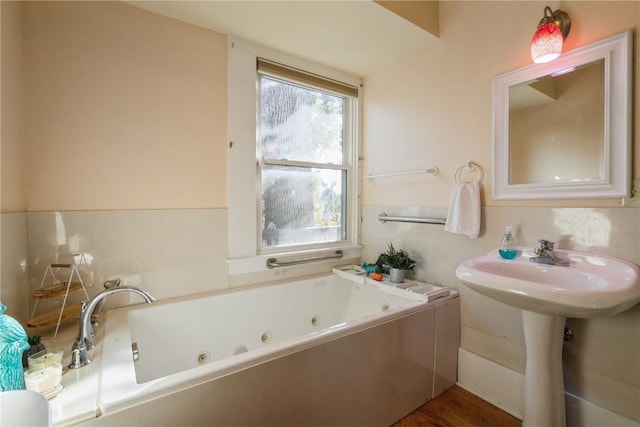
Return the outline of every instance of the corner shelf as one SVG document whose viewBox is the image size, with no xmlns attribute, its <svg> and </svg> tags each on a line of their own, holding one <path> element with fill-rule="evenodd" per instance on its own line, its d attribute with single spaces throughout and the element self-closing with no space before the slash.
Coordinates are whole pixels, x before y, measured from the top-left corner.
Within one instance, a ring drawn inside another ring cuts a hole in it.
<svg viewBox="0 0 640 427">
<path fill-rule="evenodd" d="M 35 301 L 31 316 L 27 323 L 27 327 L 33 328 L 56 325 L 55 331 L 53 337 L 56 337 L 61 323 L 70 319 L 79 318 L 81 313 L 81 303 L 75 303 L 71 304 L 67 302 L 70 293 L 82 290 L 87 300 L 89 299 L 83 280 L 77 268 L 74 264 L 63 264 L 55 263 L 47 266 L 44 273 L 41 281 L 40 288 L 33 292 L 33 297 Z M 36 315 L 38 302 L 43 299 L 50 299 L 53 298 L 62 298 L 62 303 L 60 308 L 49 311 Z M 56 272 L 60 275 L 68 271 L 68 277 L 65 273 L 66 280 L 59 280 L 56 276 Z M 48 281 L 49 285 L 45 286 Z"/>
<path fill-rule="evenodd" d="M 41 288 L 33 292 L 33 298 L 38 299 L 43 299 L 55 297 L 62 296 L 66 293 L 82 289 L 83 285 L 81 282 L 72 282 L 68 285 L 67 282 L 64 282 L 44 288 Z"/>
<path fill-rule="evenodd" d="M 40 315 L 33 317 L 27 322 L 27 327 L 34 328 L 53 325 L 53 324 L 57 324 L 69 319 L 79 318 L 81 313 L 81 304 L 77 303 L 72 304 L 67 304 L 60 310 L 54 310 L 40 314 Z"/>
</svg>

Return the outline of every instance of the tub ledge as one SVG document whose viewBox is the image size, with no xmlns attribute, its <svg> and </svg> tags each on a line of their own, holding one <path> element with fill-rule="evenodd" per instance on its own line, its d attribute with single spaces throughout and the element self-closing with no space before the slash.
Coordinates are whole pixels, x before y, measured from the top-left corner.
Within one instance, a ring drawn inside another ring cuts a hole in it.
<svg viewBox="0 0 640 427">
<path fill-rule="evenodd" d="M 56 338 L 42 338 L 47 349 L 60 349 L 64 351 L 62 384 L 65 388 L 56 396 L 49 400 L 53 426 L 68 426 L 95 419 L 98 415 L 98 394 L 100 374 L 102 339 L 104 332 L 104 328 L 98 328 L 96 335 L 96 347 L 92 352 L 93 360 L 91 364 L 78 369 L 68 369 L 71 359 L 71 348 L 77 336 L 77 325 L 72 322 L 61 328 Z"/>
</svg>

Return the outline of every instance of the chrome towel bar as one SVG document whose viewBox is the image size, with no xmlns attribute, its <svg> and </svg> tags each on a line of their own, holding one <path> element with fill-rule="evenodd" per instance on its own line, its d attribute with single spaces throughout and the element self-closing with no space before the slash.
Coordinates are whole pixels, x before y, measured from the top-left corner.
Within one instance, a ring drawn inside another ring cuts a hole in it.
<svg viewBox="0 0 640 427">
<path fill-rule="evenodd" d="M 401 176 L 411 175 L 426 174 L 430 174 L 435 176 L 439 174 L 439 167 L 429 168 L 424 170 L 420 170 L 403 172 L 388 173 L 384 174 L 370 175 L 364 177 L 365 180 L 371 180 L 381 178 Z"/>
<path fill-rule="evenodd" d="M 284 267 L 317 262 L 329 260 L 340 259 L 343 257 L 343 250 L 336 250 L 334 254 L 321 256 L 298 259 L 290 260 L 292 261 L 279 261 L 275 258 L 268 258 L 266 262 L 267 268 L 271 269 L 279 267 Z"/>
<path fill-rule="evenodd" d="M 411 217 L 401 216 L 390 216 L 383 212 L 378 215 L 378 220 L 384 223 L 388 221 L 395 222 L 420 223 L 446 225 L 446 219 L 436 218 Z"/>
</svg>

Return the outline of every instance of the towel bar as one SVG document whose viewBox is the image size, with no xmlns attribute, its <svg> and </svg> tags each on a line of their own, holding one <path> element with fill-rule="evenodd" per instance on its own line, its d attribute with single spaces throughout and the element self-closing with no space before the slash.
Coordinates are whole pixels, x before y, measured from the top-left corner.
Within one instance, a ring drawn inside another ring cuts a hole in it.
<svg viewBox="0 0 640 427">
<path fill-rule="evenodd" d="M 395 222 L 420 223 L 430 224 L 445 225 L 446 223 L 446 219 L 436 218 L 411 217 L 403 216 L 390 216 L 383 212 L 378 215 L 378 220 L 384 223 L 388 221 Z"/>
<path fill-rule="evenodd" d="M 425 174 L 430 174 L 435 176 L 439 174 L 439 167 L 434 167 L 425 170 L 421 170 L 402 172 L 388 173 L 384 174 L 370 175 L 364 177 L 365 180 L 370 180 L 380 178 L 392 177 L 412 175 Z"/>
<path fill-rule="evenodd" d="M 289 261 L 279 261 L 275 258 L 268 258 L 266 262 L 267 268 L 271 269 L 279 267 L 284 267 L 302 264 L 312 263 L 329 260 L 337 259 L 341 259 L 343 256 L 343 250 L 336 250 L 333 255 L 328 255 L 322 256 L 305 258 L 301 259 L 296 259 Z"/>
</svg>

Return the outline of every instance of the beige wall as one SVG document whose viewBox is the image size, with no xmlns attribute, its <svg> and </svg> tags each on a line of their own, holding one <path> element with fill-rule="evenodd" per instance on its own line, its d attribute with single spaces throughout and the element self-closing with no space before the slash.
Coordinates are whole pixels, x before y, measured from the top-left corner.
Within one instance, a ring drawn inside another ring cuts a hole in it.
<svg viewBox="0 0 640 427">
<path fill-rule="evenodd" d="M 5 60 L 12 50 L 5 51 L 5 23 L 3 18 L 2 73 L 2 211 L 171 209 L 226 207 L 227 184 L 226 179 L 226 37 L 118 3 L 104 2 L 22 3 L 22 52 L 24 75 L 24 144 L 5 145 Z M 365 81 L 364 175 L 439 166 L 440 176 L 397 178 L 364 182 L 364 230 L 365 256 L 374 257 L 392 240 L 420 255 L 419 278 L 461 288 L 462 297 L 463 347 L 516 370 L 523 370 L 523 342 L 519 312 L 472 293 L 459 284 L 452 271 L 464 258 L 485 253 L 498 244 L 502 225 L 515 224 L 519 243 L 532 245 L 541 234 L 554 239 L 567 238 L 576 249 L 598 250 L 640 262 L 639 209 L 588 209 L 582 200 L 565 204 L 580 206 L 574 209 L 538 208 L 505 208 L 491 200 L 491 77 L 529 63 L 528 42 L 545 5 L 538 2 L 440 2 L 440 40 L 423 52 Z M 626 314 L 605 320 L 571 321 L 577 340 L 565 352 L 567 389 L 630 418 L 640 420 L 640 341 L 639 306 Z M 390 214 L 441 215 L 449 201 L 457 168 L 471 159 L 485 168 L 485 214 L 482 234 L 476 241 L 444 232 L 440 226 L 380 225 L 374 218 L 382 208 Z M 562 2 L 562 8 L 570 13 L 575 23 L 567 43 L 569 49 L 639 26 L 640 2 Z M 161 253 L 176 237 L 145 229 L 136 236 L 128 215 L 114 212 L 139 248 L 122 260 L 117 236 L 105 235 L 100 242 L 90 242 L 98 233 L 86 236 L 104 277 L 125 271 L 120 265 L 109 270 L 104 266 L 127 262 L 132 273 L 144 271 L 154 284 L 168 273 L 135 257 L 152 246 Z M 211 267 L 204 259 L 197 264 L 204 274 L 221 267 L 227 243 L 223 238 L 201 252 L 217 262 Z M 80 215 L 72 232 L 83 238 L 85 228 L 100 227 L 104 221 Z M 203 226 L 212 236 L 225 235 L 226 217 Z M 181 270 L 157 291 L 180 292 Z M 635 177 L 640 169 L 639 140 L 634 136 Z M 639 68 L 635 67 L 635 106 L 640 105 Z M 98 243 L 113 245 L 112 258 L 97 250 Z M 20 163 L 25 156 L 28 168 L 5 166 L 5 158 Z M 640 127 L 640 109 L 634 109 L 634 129 Z M 39 238 L 48 246 L 51 239 L 43 232 Z M 635 42 L 635 57 L 640 57 L 640 43 Z M 31 183 L 27 192 L 23 191 L 22 181 Z M 188 250 L 200 250 L 183 242 Z M 10 48 L 19 49 L 19 39 Z"/>
<path fill-rule="evenodd" d="M 2 2 L 2 19 L 1 50 L 2 54 L 1 87 L 1 151 L 0 155 L 2 176 L 1 185 L 1 212 L 23 212 L 26 208 L 26 187 L 27 183 L 26 152 L 24 141 L 22 58 L 22 52 L 21 48 L 22 38 L 20 3 L 16 2 Z"/>
<path fill-rule="evenodd" d="M 30 316 L 31 290 L 39 286 L 45 263 L 69 261 L 68 239 L 82 241 L 78 249 L 95 257 L 93 279 L 100 282 L 111 277 L 136 276 L 137 283 L 155 291 L 158 296 L 193 293 L 226 286 L 226 281 L 205 280 L 211 270 L 225 267 L 226 239 L 226 210 L 227 201 L 226 162 L 227 145 L 226 36 L 163 17 L 117 2 L 22 2 L 2 1 L 1 138 L 1 260 L 0 299 L 23 325 Z M 28 216 L 35 211 L 78 211 L 108 210 L 123 223 L 113 228 L 107 238 L 100 238 L 105 223 L 88 214 L 80 224 L 56 222 L 40 234 L 33 226 L 39 217 Z M 177 251 L 181 241 L 202 257 Z M 192 286 L 175 286 L 176 276 L 191 280 Z M 143 224 L 134 225 L 143 215 L 139 210 L 153 210 Z M 170 264 L 182 255 L 187 257 L 180 267 Z M 180 209 L 183 213 L 163 214 L 164 209 Z M 118 210 L 137 210 L 119 217 Z M 112 250 L 104 249 L 111 241 L 117 244 Z M 123 233 L 130 226 L 139 234 Z M 29 260 L 29 251 L 41 254 Z M 120 245 L 128 247 L 127 260 Z M 196 220 L 190 207 L 199 210 Z M 183 231 L 171 236 L 171 228 Z"/>
<path fill-rule="evenodd" d="M 201 208 L 226 207 L 226 128 L 226 36 L 169 19 L 117 2 L 23 2 L 22 6 L 25 109 L 25 133 L 30 183 L 27 206 L 28 211 L 67 210 Z"/>
<path fill-rule="evenodd" d="M 640 264 L 640 208 L 617 208 L 619 200 L 597 200 L 501 202 L 492 201 L 492 76 L 530 64 L 529 41 L 546 4 L 538 2 L 445 1 L 440 3 L 440 39 L 421 53 L 365 80 L 363 175 L 416 170 L 439 166 L 439 176 L 407 176 L 363 182 L 363 259 L 371 262 L 393 241 L 394 246 L 406 249 L 421 262 L 416 274 L 420 279 L 458 288 L 461 293 L 462 347 L 502 366 L 524 373 L 525 352 L 520 311 L 468 290 L 454 275 L 455 268 L 466 259 L 484 254 L 497 248 L 505 225 L 514 225 L 519 245 L 533 246 L 543 237 L 558 242 L 559 247 L 590 251 L 618 256 Z M 640 305 L 613 318 L 587 320 L 569 319 L 567 324 L 574 329 L 576 340 L 564 345 L 565 383 L 568 391 L 626 417 L 640 422 L 640 310 Z M 485 173 L 483 184 L 483 217 L 480 237 L 474 240 L 446 232 L 438 225 L 378 223 L 377 214 L 445 217 L 455 181 L 455 170 L 469 161 L 480 163 Z M 640 57 L 637 32 L 640 27 L 640 2 L 555 2 L 547 3 L 553 10 L 559 7 L 571 15 L 573 26 L 565 47 L 570 50 L 628 30 L 635 30 L 634 58 Z M 640 178 L 640 144 L 637 137 L 640 126 L 640 67 L 634 67 L 633 118 L 634 176 Z M 475 391 L 489 396 L 496 385 L 488 381 Z M 589 425 L 587 421 L 571 419 L 569 425 Z"/>
<path fill-rule="evenodd" d="M 2 178 L 0 182 L 0 212 L 13 212 L 0 217 L 0 300 L 7 308 L 7 314 L 21 321 L 25 321 L 28 317 L 29 300 L 28 273 L 26 267 L 28 255 L 27 242 L 28 237 L 25 213 L 27 176 L 26 157 L 26 147 L 24 143 L 24 133 L 22 67 L 21 41 L 22 37 L 21 20 L 21 8 L 19 3 L 3 1 L 0 4 L 1 23 L 0 28 L 1 51 L 0 92 L 1 101 L 0 112 L 0 170 Z"/>
<path fill-rule="evenodd" d="M 366 80 L 364 141 L 365 151 L 363 169 L 364 175 L 407 170 L 416 170 L 437 165 L 442 173 L 438 177 L 364 182 L 364 204 L 448 204 L 456 169 L 470 159 L 479 164 L 487 171 L 484 182 L 485 205 L 518 204 L 514 202 L 499 202 L 491 200 L 492 134 L 492 77 L 531 63 L 529 49 L 531 37 L 545 6 L 538 2 L 440 2 L 440 39 L 424 52 Z M 638 28 L 640 19 L 640 2 L 550 2 L 549 6 L 567 11 L 573 20 L 573 26 L 564 48 L 569 50 L 627 30 Z M 640 145 L 636 134 L 633 139 L 635 177 L 640 177 Z M 633 125 L 637 130 L 640 125 L 640 109 L 635 107 Z M 635 105 L 640 105 L 640 92 L 636 83 L 634 95 Z M 640 67 L 635 67 L 634 82 L 640 81 Z M 640 57 L 640 42 L 634 45 L 635 58 Z M 581 202 L 563 202 L 559 205 L 585 205 Z M 611 201 L 599 201 L 595 206 L 612 205 Z"/>
</svg>

